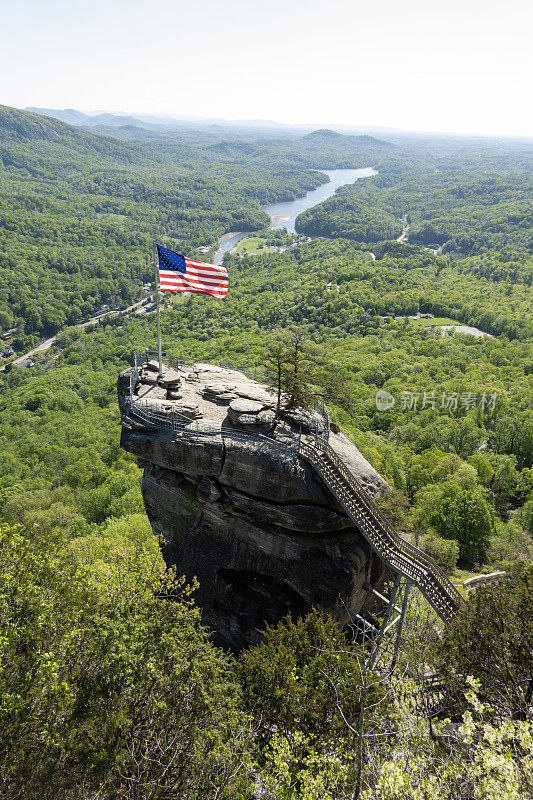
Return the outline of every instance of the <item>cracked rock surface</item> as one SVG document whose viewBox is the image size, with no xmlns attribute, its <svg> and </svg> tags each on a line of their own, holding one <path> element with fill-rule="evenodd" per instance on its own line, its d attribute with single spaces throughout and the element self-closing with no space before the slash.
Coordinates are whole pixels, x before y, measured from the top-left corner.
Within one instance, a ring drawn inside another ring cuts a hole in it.
<svg viewBox="0 0 533 800">
<path fill-rule="evenodd" d="M 183 421 L 184 432 L 156 432 L 131 414 L 130 387 L 131 369 L 121 374 L 117 385 L 122 419 L 122 447 L 135 455 L 145 467 L 142 486 L 145 507 L 154 532 L 163 538 L 162 550 L 166 563 L 189 578 L 196 577 L 200 585 L 195 595 L 204 621 L 213 629 L 217 643 L 239 649 L 257 642 L 266 624 L 274 624 L 287 614 L 301 615 L 315 606 L 328 611 L 342 623 L 350 622 L 349 610 L 359 612 L 368 596 L 363 584 L 379 585 L 385 572 L 384 566 L 317 474 L 287 443 L 295 443 L 299 435 L 323 429 L 322 416 L 302 410 L 275 418 L 275 397 L 263 386 L 238 372 L 203 363 L 184 369 L 164 371 L 163 381 L 154 381 L 152 364 L 140 370 L 133 401 Z M 388 486 L 343 433 L 331 433 L 329 443 L 365 488 L 375 495 Z"/>
</svg>

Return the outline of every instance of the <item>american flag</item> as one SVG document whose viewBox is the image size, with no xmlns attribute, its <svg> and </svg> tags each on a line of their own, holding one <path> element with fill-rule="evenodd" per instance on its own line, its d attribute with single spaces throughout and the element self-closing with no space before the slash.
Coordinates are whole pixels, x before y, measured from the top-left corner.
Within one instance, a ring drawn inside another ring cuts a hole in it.
<svg viewBox="0 0 533 800">
<path fill-rule="evenodd" d="M 157 249 L 160 283 L 160 290 L 177 292 L 207 294 L 220 299 L 226 295 L 228 290 L 228 272 L 223 266 L 194 261 L 175 252 L 157 245 Z"/>
</svg>

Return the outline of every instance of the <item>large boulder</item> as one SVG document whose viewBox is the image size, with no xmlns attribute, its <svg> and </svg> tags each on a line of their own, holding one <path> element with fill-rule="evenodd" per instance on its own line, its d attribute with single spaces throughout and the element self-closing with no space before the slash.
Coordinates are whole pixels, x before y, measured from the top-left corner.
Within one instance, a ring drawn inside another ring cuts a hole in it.
<svg viewBox="0 0 533 800">
<path fill-rule="evenodd" d="M 317 414 L 294 412 L 276 420 L 272 395 L 266 388 L 237 372 L 206 365 L 180 370 L 180 400 L 162 402 L 151 387 L 165 388 L 156 382 L 143 383 L 143 370 L 132 392 L 131 370 L 122 374 L 117 382 L 122 416 L 122 447 L 137 456 L 145 467 L 142 488 L 146 510 L 155 534 L 161 537 L 165 563 L 176 567 L 178 572 L 199 581 L 196 599 L 218 642 L 236 649 L 256 643 L 265 624 L 274 624 L 287 613 L 300 614 L 318 606 L 334 615 L 341 624 L 350 622 L 350 611 L 360 611 L 368 595 L 366 585 L 379 585 L 386 569 L 311 465 L 298 456 L 297 442 L 303 430 L 319 432 L 325 421 Z M 388 486 L 345 436 L 331 433 L 329 441 L 345 464 L 372 494 Z M 173 420 L 172 426 L 153 428 L 135 410 L 135 403 L 142 403 L 141 408 L 156 411 L 159 419 Z M 176 424 L 178 405 L 198 408 L 199 421 Z"/>
</svg>

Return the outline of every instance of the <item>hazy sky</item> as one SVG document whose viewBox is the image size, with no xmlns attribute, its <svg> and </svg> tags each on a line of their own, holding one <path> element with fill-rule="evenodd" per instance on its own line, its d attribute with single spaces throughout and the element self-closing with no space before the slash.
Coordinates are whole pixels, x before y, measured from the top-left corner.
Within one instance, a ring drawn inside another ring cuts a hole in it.
<svg viewBox="0 0 533 800">
<path fill-rule="evenodd" d="M 36 106 L 234 118 L 263 118 L 285 122 L 397 127 L 407 129 L 533 136 L 533 0 L 299 0 L 27 0 L 1 0 L 0 103 L 19 107 Z"/>
</svg>

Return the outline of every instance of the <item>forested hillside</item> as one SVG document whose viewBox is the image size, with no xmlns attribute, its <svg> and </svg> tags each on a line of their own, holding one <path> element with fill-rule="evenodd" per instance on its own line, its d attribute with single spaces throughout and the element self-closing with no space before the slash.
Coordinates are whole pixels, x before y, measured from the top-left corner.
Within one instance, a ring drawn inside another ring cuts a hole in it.
<svg viewBox="0 0 533 800">
<path fill-rule="evenodd" d="M 527 504 L 533 456 L 533 328 L 530 231 L 518 210 L 493 234 L 492 215 L 503 203 L 527 204 L 526 149 L 510 147 L 488 157 L 493 177 L 479 177 L 478 151 L 431 153 L 403 144 L 394 160 L 388 147 L 378 176 L 339 190 L 332 199 L 303 215 L 328 214 L 332 202 L 345 214 L 353 213 L 352 197 L 396 221 L 406 214 L 411 221 L 410 238 L 420 238 L 415 220 L 439 207 L 454 218 L 475 203 L 489 213 L 479 215 L 485 250 L 469 258 L 447 247 L 436 255 L 423 247 L 381 239 L 371 247 L 360 239 L 322 239 L 257 256 L 226 256 L 232 289 L 223 303 L 179 297 L 161 319 L 165 343 L 172 351 L 209 360 L 233 357 L 254 365 L 262 361 L 265 339 L 296 324 L 325 350 L 346 376 L 353 399 L 350 411 L 336 410 L 369 458 L 412 503 L 422 487 L 411 475 L 412 458 L 435 460 L 450 452 L 464 462 L 483 453 L 486 474 L 481 481 L 502 525 L 509 525 L 508 513 Z M 226 152 L 226 143 L 193 143 L 202 160 L 182 168 L 166 154 L 81 131 L 36 115 L 3 109 L 3 164 L 14 154 L 4 171 L 1 290 L 3 327 L 23 320 L 23 334 L 50 334 L 87 316 L 102 302 L 126 303 L 139 294 L 141 280 L 151 278 L 150 243 L 152 235 L 191 252 L 198 242 L 211 244 L 228 228 L 264 227 L 259 203 L 300 192 L 324 178 L 315 172 L 271 171 L 265 166 L 213 165 L 211 151 Z M 15 367 L 3 377 L 2 416 L 6 445 L 3 452 L 2 482 L 9 489 L 10 521 L 22 517 L 17 500 L 19 489 L 29 501 L 27 521 L 59 502 L 68 508 L 70 519 L 89 526 L 140 508 L 138 490 L 121 474 L 130 462 L 110 443 L 117 438 L 105 414 L 115 415 L 114 378 L 131 361 L 132 353 L 154 343 L 153 318 L 123 320 L 110 318 L 94 331 L 71 328 L 61 335 L 50 354 L 40 355 L 34 377 Z M 304 161 L 313 145 L 325 165 L 354 146 L 354 138 L 321 131 L 285 144 L 281 157 L 300 146 Z M 498 338 L 444 337 L 425 320 L 406 318 L 420 313 L 476 326 Z M 440 408 L 423 397 L 497 396 L 497 409 L 465 404 Z M 76 418 L 81 438 L 70 447 L 55 441 L 58 415 Z M 398 400 L 387 413 L 376 409 L 375 392 L 384 389 Z M 251 149 L 271 159 L 272 142 L 256 141 Z M 105 435 L 97 446 L 80 433 L 85 429 Z M 492 527 L 483 558 L 499 559 L 487 545 L 497 528 Z M 91 464 L 91 477 L 80 481 L 81 464 Z M 413 408 L 400 399 L 410 394 L 419 398 Z M 87 409 L 93 405 L 95 414 L 87 428 Z M 92 484 L 103 507 L 86 490 Z M 19 436 L 10 442 L 8 431 L 17 427 Z M 53 178 L 61 163 L 61 178 Z"/>
<path fill-rule="evenodd" d="M 485 159 L 479 159 L 483 149 L 479 144 L 461 158 L 451 156 L 444 150 L 433 155 L 421 153 L 414 160 L 410 151 L 403 152 L 404 157 L 386 165 L 378 177 L 340 189 L 336 196 L 302 214 L 298 222 L 298 230 L 311 235 L 341 236 L 360 241 L 374 242 L 397 237 L 401 233 L 403 217 L 410 223 L 409 242 L 438 248 L 458 256 L 484 256 L 486 261 L 498 261 L 507 265 L 508 270 L 519 269 L 525 256 L 533 252 L 532 156 L 526 147 L 510 146 L 507 152 L 497 153 L 487 150 Z"/>
<path fill-rule="evenodd" d="M 368 145 L 357 140 L 323 149 L 322 138 L 301 141 L 301 154 L 289 165 L 273 165 L 272 145 L 238 145 L 230 159 L 227 155 L 228 144 L 208 136 L 202 147 L 178 140 L 172 148 L 145 147 L 81 131 L 56 120 L 0 106 L 0 161 L 2 173 L 2 192 L 0 198 L 0 325 L 5 329 L 21 322 L 21 334 L 43 337 L 89 317 L 103 305 L 124 306 L 140 296 L 142 282 L 152 280 L 150 249 L 153 238 L 172 239 L 178 249 L 193 255 L 198 246 L 212 246 L 225 233 L 237 230 L 254 230 L 268 225 L 268 218 L 260 209 L 260 205 L 293 198 L 327 180 L 320 173 L 306 171 L 307 166 L 336 166 L 344 147 L 345 159 L 362 149 L 361 164 L 369 156 Z M 289 146 L 298 154 L 298 142 Z M 258 155 L 250 159 L 250 148 Z M 373 152 L 381 146 L 376 141 Z"/>
<path fill-rule="evenodd" d="M 58 121 L 0 106 L 0 327 L 18 326 L 18 348 L 59 331 L 52 348 L 37 354 L 31 370 L 10 364 L 0 374 L 0 795 L 8 800 L 186 799 L 203 800 L 352 800 L 357 784 L 361 800 L 470 800 L 474 797 L 532 797 L 533 745 L 530 732 L 533 523 L 533 273 L 529 146 L 406 139 L 391 144 L 323 132 L 282 140 L 200 133 L 108 137 L 72 128 Z M 195 296 L 166 297 L 161 319 L 163 346 L 179 357 L 254 367 L 264 365 L 270 347 L 296 329 L 310 353 L 337 377 L 343 392 L 327 401 L 331 415 L 393 488 L 379 503 L 398 531 L 432 556 L 455 581 L 478 571 L 505 570 L 510 580 L 478 591 L 444 633 L 432 610 L 413 592 L 401 643 L 398 671 L 386 679 L 362 668 L 369 653 L 318 612 L 267 631 L 262 644 L 236 656 L 214 649 L 194 602 L 194 588 L 166 571 L 144 510 L 137 462 L 121 449 L 116 376 L 156 340 L 155 315 L 109 315 L 83 329 L 77 325 L 103 303 L 125 306 L 152 276 L 151 239 L 192 254 L 234 229 L 254 231 L 258 255 L 227 254 L 230 289 L 224 301 Z M 261 203 L 298 196 L 325 180 L 314 168 L 370 166 L 380 171 L 299 217 L 299 226 L 316 239 L 269 232 Z M 441 324 L 474 325 L 491 336 L 443 335 Z M 437 707 L 425 691 L 428 666 L 441 675 Z M 407 223 L 407 242 L 395 242 Z"/>
</svg>

